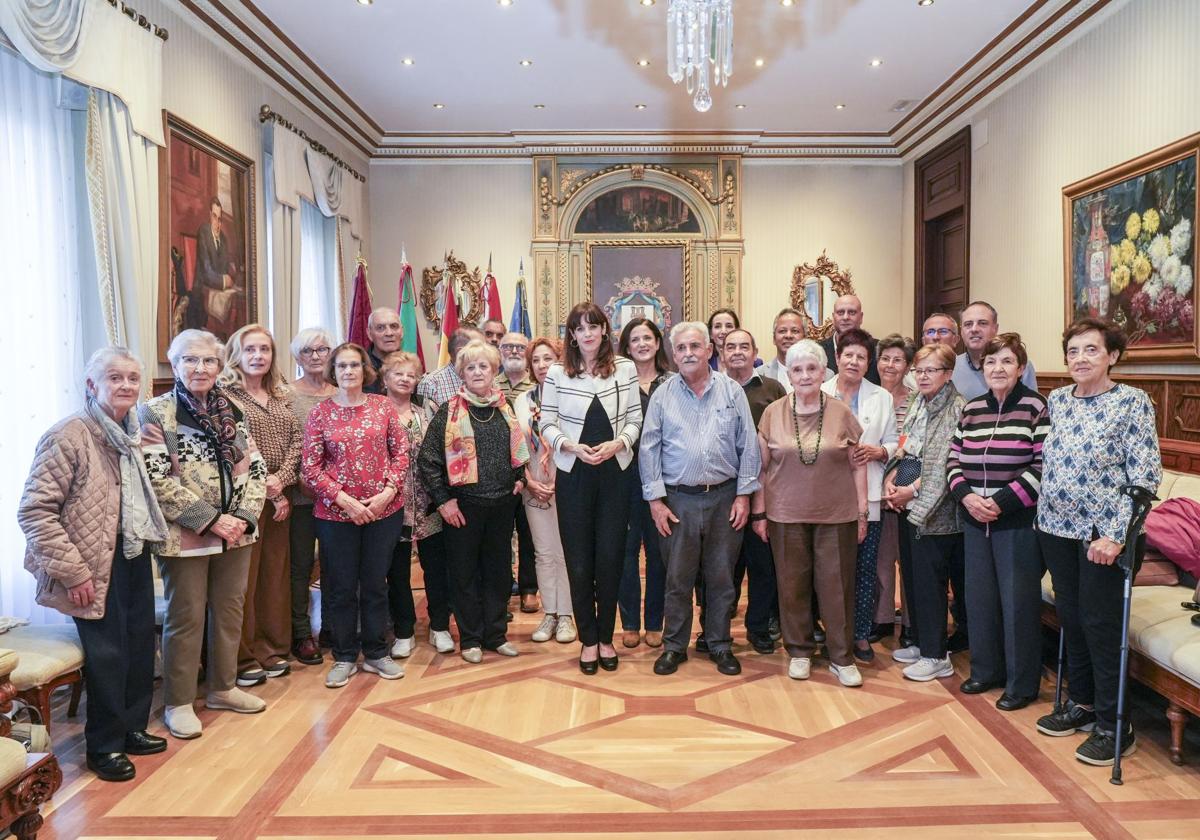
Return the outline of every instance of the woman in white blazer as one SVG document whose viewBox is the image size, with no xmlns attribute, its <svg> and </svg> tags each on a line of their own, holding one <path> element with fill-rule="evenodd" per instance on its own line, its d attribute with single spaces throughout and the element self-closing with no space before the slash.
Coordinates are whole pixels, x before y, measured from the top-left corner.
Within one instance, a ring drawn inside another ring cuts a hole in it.
<svg viewBox="0 0 1200 840">
<path fill-rule="evenodd" d="M 616 670 L 618 661 L 612 644 L 629 511 L 628 499 L 631 464 L 642 421 L 636 366 L 632 361 L 614 354 L 607 315 L 593 302 L 577 304 L 567 318 L 564 360 L 551 366 L 542 385 L 541 428 L 548 447 L 554 452 L 559 530 L 566 561 L 575 620 L 581 645 L 580 668 L 586 674 Z"/>
<path fill-rule="evenodd" d="M 822 385 L 823 392 L 849 403 L 863 431 L 852 457 L 855 464 L 867 464 L 869 513 L 867 537 L 858 545 L 855 579 L 854 655 L 862 661 L 873 661 L 874 653 L 868 638 L 873 628 L 878 596 L 876 561 L 881 537 L 880 503 L 885 466 L 898 447 L 898 435 L 892 398 L 884 389 L 864 379 L 870 363 L 871 336 L 863 330 L 852 329 L 841 335 L 838 341 L 837 374 Z"/>
</svg>

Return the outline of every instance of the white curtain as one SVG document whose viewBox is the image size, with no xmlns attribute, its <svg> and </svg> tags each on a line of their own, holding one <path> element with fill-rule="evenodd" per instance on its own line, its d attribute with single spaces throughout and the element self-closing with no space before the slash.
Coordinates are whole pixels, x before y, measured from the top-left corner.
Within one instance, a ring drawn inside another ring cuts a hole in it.
<svg viewBox="0 0 1200 840">
<path fill-rule="evenodd" d="M 149 364 L 155 360 L 159 246 L 158 148 L 132 130 L 127 107 L 113 94 L 92 90 L 88 98 L 86 162 L 89 201 L 99 280 L 99 291 L 108 342 L 125 346 Z"/>
<path fill-rule="evenodd" d="M 301 260 L 298 311 L 298 323 L 301 328 L 312 326 L 324 326 L 340 343 L 345 334 L 345 326 L 340 317 L 338 302 L 338 272 L 336 220 L 325 216 L 316 205 L 302 199 L 300 213 Z"/>
<path fill-rule="evenodd" d="M 127 104 L 134 131 L 158 145 L 165 145 L 162 117 L 162 40 L 142 28 L 104 0 L 0 0 L 0 28 L 26 60 L 37 69 L 46 72 L 60 72 L 72 79 L 118 96 Z"/>
<path fill-rule="evenodd" d="M 55 77 L 37 71 L 19 57 L 0 49 L 0 215 L 0 277 L 4 277 L 3 328 L 0 332 L 0 353 L 14 363 L 8 376 L 0 377 L 0 403 L 11 411 L 0 440 L 0 462 L 7 466 L 0 474 L 0 615 L 28 618 L 38 623 L 63 621 L 59 614 L 34 604 L 34 578 L 22 569 L 25 540 L 16 522 L 16 510 L 37 440 L 48 427 L 82 405 L 81 375 L 84 355 L 80 301 L 81 277 L 90 277 L 92 256 L 86 229 L 86 206 L 82 186 L 82 150 L 77 146 L 70 113 L 57 107 Z"/>
</svg>

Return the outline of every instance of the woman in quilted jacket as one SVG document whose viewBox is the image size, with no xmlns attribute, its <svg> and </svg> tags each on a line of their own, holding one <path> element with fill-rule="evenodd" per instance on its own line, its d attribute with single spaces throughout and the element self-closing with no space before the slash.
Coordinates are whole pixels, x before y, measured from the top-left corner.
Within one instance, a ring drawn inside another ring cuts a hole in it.
<svg viewBox="0 0 1200 840">
<path fill-rule="evenodd" d="M 167 526 L 143 462 L 139 429 L 132 412 L 142 387 L 142 363 L 125 348 L 110 347 L 95 352 L 85 368 L 85 409 L 57 423 L 40 439 L 17 515 L 27 540 L 25 566 L 37 579 L 37 602 L 74 618 L 83 648 L 88 699 L 85 732 L 87 766 L 107 782 L 133 779 L 136 771 L 128 756 L 163 752 L 166 740 L 146 733 L 153 690 L 154 638 L 154 601 L 150 554 L 167 536 Z"/>
<path fill-rule="evenodd" d="M 201 736 L 202 728 L 193 708 L 206 616 L 209 630 L 206 707 L 245 713 L 261 712 L 265 701 L 236 687 L 235 682 L 252 543 L 257 539 L 257 522 L 265 501 L 267 467 L 247 429 L 243 413 L 216 383 L 222 362 L 222 348 L 212 332 L 185 329 L 172 342 L 167 353 L 175 378 L 173 389 L 140 407 L 144 455 L 150 479 L 169 526 L 167 538 L 158 555 L 167 604 L 163 630 L 164 717 L 169 733 L 184 740 Z"/>
</svg>

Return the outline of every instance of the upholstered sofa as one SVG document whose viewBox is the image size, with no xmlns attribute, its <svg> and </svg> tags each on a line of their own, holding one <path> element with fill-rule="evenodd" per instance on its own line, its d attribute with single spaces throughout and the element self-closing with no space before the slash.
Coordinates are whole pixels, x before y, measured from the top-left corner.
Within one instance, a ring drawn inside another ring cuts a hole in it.
<svg viewBox="0 0 1200 840">
<path fill-rule="evenodd" d="M 1200 630 L 1190 622 L 1194 613 L 1181 608 L 1181 602 L 1192 600 L 1195 590 L 1184 586 L 1134 586 L 1130 625 L 1130 675 L 1168 699 L 1167 715 L 1171 728 L 1170 758 L 1177 764 L 1183 764 L 1182 750 L 1184 730 L 1190 713 L 1200 717 Z M 1160 500 L 1182 496 L 1200 501 L 1200 476 L 1166 470 L 1157 494 Z M 1042 611 L 1045 622 L 1057 628 L 1057 619 L 1052 608 L 1054 600 L 1049 573 L 1043 578 L 1043 596 L 1047 609 Z"/>
<path fill-rule="evenodd" d="M 40 805 L 49 799 L 62 783 L 62 774 L 54 755 L 50 753 L 27 753 L 23 745 L 9 736 L 11 724 L 6 714 L 12 707 L 17 690 L 10 678 L 20 665 L 18 653 L 0 647 L 0 832 L 7 829 L 19 840 L 33 840 L 42 823 L 42 819 L 38 811 Z"/>
</svg>

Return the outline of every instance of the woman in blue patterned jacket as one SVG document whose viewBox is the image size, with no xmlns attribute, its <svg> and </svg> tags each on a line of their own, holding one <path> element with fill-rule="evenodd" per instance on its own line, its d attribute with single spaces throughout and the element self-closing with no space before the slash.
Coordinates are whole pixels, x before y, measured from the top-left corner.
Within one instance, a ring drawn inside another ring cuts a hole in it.
<svg viewBox="0 0 1200 840">
<path fill-rule="evenodd" d="M 1133 484 L 1155 491 L 1163 476 L 1153 406 L 1145 391 L 1113 382 L 1109 374 L 1126 348 L 1126 335 L 1112 324 L 1086 317 L 1075 322 L 1063 333 L 1063 350 L 1074 385 L 1056 389 L 1049 397 L 1050 428 L 1043 450 L 1043 475 L 1037 522 L 1040 547 L 1052 577 L 1057 613 L 1064 631 L 1068 658 L 1068 700 L 1063 709 L 1038 719 L 1037 729 L 1045 735 L 1064 736 L 1091 730 L 1091 736 L 1075 751 L 1078 760 L 1101 767 L 1113 764 L 1115 753 L 1116 711 L 1121 639 L 1123 572 L 1114 562 L 1123 550 L 1132 502 L 1119 492 L 1122 485 Z M 1131 727 L 1123 740 L 1123 755 L 1136 749 Z"/>
</svg>

